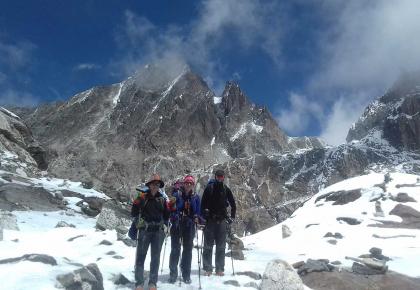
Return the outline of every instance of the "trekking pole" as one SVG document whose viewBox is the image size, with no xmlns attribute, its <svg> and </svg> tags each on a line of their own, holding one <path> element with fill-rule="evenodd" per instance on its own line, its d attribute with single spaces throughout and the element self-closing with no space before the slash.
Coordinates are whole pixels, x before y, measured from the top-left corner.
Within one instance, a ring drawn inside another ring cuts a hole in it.
<svg viewBox="0 0 420 290">
<path fill-rule="evenodd" d="M 136 244 L 135 259 L 135 264 L 134 266 L 136 272 L 137 264 L 137 259 L 138 251 L 139 235 L 139 229 L 137 229 L 136 240 Z"/>
<path fill-rule="evenodd" d="M 233 257 L 233 249 L 232 245 L 233 235 L 232 231 L 231 224 L 228 225 L 229 232 L 229 236 L 230 242 L 229 241 L 231 252 L 231 257 L 232 271 L 234 277 L 235 275 Z"/>
<path fill-rule="evenodd" d="M 161 276 L 163 272 L 164 263 L 165 259 L 166 247 L 167 243 L 167 239 L 169 235 L 171 227 L 172 226 L 170 222 L 168 228 L 167 233 L 165 233 L 164 249 L 163 254 L 162 262 L 161 271 Z"/>
<path fill-rule="evenodd" d="M 201 290 L 202 289 L 201 284 L 201 261 L 199 245 L 198 234 L 198 226 L 196 223 L 196 231 L 197 247 L 197 253 L 198 257 L 197 255 L 198 261 L 198 269 L 199 285 L 199 290 Z"/>
<path fill-rule="evenodd" d="M 179 287 L 181 287 L 182 280 L 181 275 L 182 267 L 181 269 L 181 264 L 182 258 L 180 257 L 178 264 L 179 276 L 178 274 L 179 280 Z M 182 241 L 183 241 L 182 237 L 182 233 L 180 230 L 180 243 L 182 246 Z"/>
</svg>

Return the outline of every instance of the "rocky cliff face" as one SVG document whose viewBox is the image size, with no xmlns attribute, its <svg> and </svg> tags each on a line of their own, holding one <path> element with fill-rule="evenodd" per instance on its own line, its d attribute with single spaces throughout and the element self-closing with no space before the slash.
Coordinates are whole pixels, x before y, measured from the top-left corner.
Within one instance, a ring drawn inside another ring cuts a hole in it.
<svg viewBox="0 0 420 290">
<path fill-rule="evenodd" d="M 36 136 L 49 150 L 50 171 L 58 176 L 66 177 L 78 180 L 92 179 L 96 186 L 112 195 L 123 200 L 139 181 L 145 178 L 152 172 L 159 172 L 167 179 L 174 179 L 188 171 L 201 168 L 254 154 L 268 154 L 292 150 L 308 144 L 290 144 L 288 138 L 278 126 L 267 109 L 252 104 L 236 83 L 228 82 L 221 97 L 216 97 L 203 80 L 187 68 L 176 74 L 166 75 L 163 68 L 148 65 L 139 74 L 120 83 L 109 86 L 96 87 L 75 96 L 67 102 L 48 105 L 38 108 L 25 116 Z"/>
<path fill-rule="evenodd" d="M 33 137 L 31 132 L 20 117 L 9 111 L 4 108 L 0 107 L 0 153 L 4 158 L 2 164 L 0 164 L 0 169 L 15 172 L 19 169 L 27 172 L 28 174 L 39 169 L 43 170 L 47 169 L 48 165 L 45 156 L 45 151 Z"/>
<path fill-rule="evenodd" d="M 400 149 L 419 152 L 420 148 L 420 72 L 408 75 L 403 75 L 389 91 L 383 96 L 379 98 L 367 107 L 361 118 L 357 122 L 349 131 L 346 141 L 359 140 L 370 134 L 375 134 L 375 133 L 387 141 L 393 146 Z"/>
</svg>

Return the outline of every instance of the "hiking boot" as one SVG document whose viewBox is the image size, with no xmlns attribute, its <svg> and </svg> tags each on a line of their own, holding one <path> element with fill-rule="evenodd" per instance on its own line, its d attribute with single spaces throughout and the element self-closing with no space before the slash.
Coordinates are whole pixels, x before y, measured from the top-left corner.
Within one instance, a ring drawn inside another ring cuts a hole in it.
<svg viewBox="0 0 420 290">
<path fill-rule="evenodd" d="M 177 278 L 178 277 L 171 277 L 168 279 L 168 283 L 174 284 L 176 282 Z"/>
<path fill-rule="evenodd" d="M 219 271 L 215 273 L 217 274 L 215 275 L 220 276 L 224 276 L 224 272 L 223 271 Z"/>
<path fill-rule="evenodd" d="M 210 271 L 205 271 L 204 274 L 204 276 L 211 276 L 212 274 L 212 272 Z"/>
<path fill-rule="evenodd" d="M 183 281 L 185 284 L 191 284 L 191 279 L 189 278 L 184 278 Z"/>
<path fill-rule="evenodd" d="M 143 286 L 142 285 L 138 285 L 140 286 L 137 286 L 135 290 L 144 290 Z"/>
<path fill-rule="evenodd" d="M 157 290 L 157 288 L 155 284 L 149 284 L 149 290 Z"/>
</svg>

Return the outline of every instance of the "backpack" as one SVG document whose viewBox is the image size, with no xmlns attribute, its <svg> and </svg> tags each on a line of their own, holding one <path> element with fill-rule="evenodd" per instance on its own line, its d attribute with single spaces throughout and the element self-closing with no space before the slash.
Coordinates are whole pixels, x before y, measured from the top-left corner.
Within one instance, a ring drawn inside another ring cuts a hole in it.
<svg viewBox="0 0 420 290">
<path fill-rule="evenodd" d="M 223 186 L 222 199 L 226 200 L 225 201 L 225 206 L 226 208 L 230 205 L 228 200 L 227 197 L 226 190 L 226 186 L 223 182 Z M 215 179 L 211 179 L 207 182 L 209 183 L 206 185 L 211 187 L 211 196 L 213 195 L 214 191 L 214 185 L 216 182 L 216 180 Z"/>
<path fill-rule="evenodd" d="M 226 190 L 226 186 L 227 185 L 223 184 L 223 190 L 221 194 L 221 199 L 224 200 L 223 216 L 226 217 L 228 216 L 227 208 L 228 208 L 230 204 L 227 198 Z M 216 181 L 213 179 L 209 180 L 207 187 L 208 186 L 210 186 L 211 189 L 210 194 L 210 198 L 213 196 L 214 192 L 214 185 Z"/>
</svg>

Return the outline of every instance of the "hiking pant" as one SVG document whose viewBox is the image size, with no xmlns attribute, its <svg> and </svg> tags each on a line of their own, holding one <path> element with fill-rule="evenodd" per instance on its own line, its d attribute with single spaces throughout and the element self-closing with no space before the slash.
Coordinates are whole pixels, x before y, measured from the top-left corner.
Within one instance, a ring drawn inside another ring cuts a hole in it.
<svg viewBox="0 0 420 290">
<path fill-rule="evenodd" d="M 163 229 L 159 228 L 158 230 L 152 231 L 140 230 L 139 235 L 137 247 L 135 267 L 135 274 L 136 286 L 142 286 L 144 283 L 144 264 L 148 249 L 150 244 L 151 250 L 150 272 L 149 277 L 149 284 L 157 284 L 158 277 L 158 273 L 160 261 L 160 254 L 165 235 Z"/>
<path fill-rule="evenodd" d="M 181 271 L 183 279 L 190 279 L 192 258 L 193 242 L 195 234 L 195 226 L 192 221 L 186 224 L 184 223 L 179 224 L 176 226 L 172 226 L 171 231 L 171 250 L 169 263 L 170 273 L 170 278 L 176 278 L 178 275 L 178 263 L 180 255 L 181 245 L 182 244 Z"/>
<path fill-rule="evenodd" d="M 208 272 L 212 272 L 213 269 L 212 264 L 212 254 L 214 242 L 216 245 L 215 260 L 216 272 L 224 272 L 225 258 L 226 237 L 227 231 L 227 224 L 225 220 L 208 220 L 205 227 L 204 232 L 204 237 L 203 260 L 203 267 L 204 271 Z"/>
</svg>

